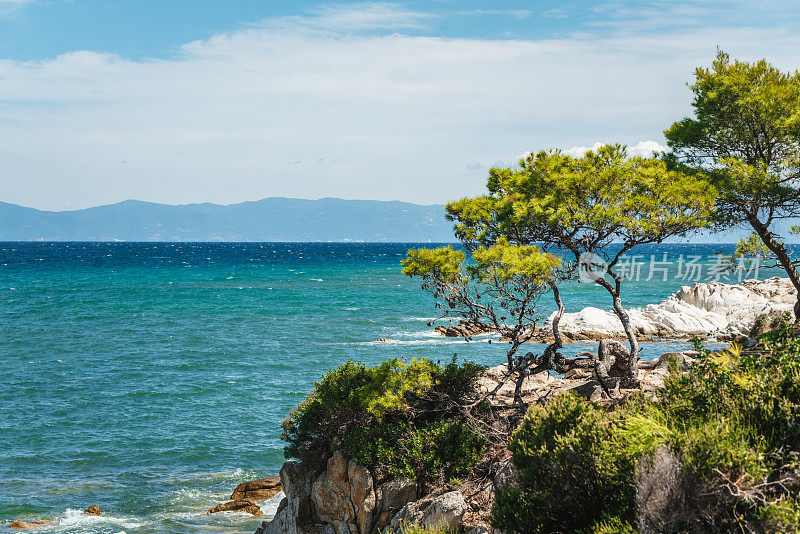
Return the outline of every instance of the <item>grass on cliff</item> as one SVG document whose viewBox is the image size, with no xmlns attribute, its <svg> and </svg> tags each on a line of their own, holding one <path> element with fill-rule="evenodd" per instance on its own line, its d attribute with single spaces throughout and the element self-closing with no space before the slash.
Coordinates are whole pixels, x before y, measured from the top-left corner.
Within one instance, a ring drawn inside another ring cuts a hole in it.
<svg viewBox="0 0 800 534">
<path fill-rule="evenodd" d="M 312 464 L 320 464 L 338 450 L 379 474 L 416 479 L 422 489 L 432 483 L 445 482 L 468 474 L 480 456 L 485 441 L 469 428 L 459 416 L 459 407 L 472 399 L 476 381 L 486 368 L 467 362 L 459 365 L 454 362 L 443 365 L 423 359 L 414 359 L 407 363 L 394 359 L 372 367 L 351 361 L 326 373 L 303 402 L 293 410 L 283 424 L 283 439 L 288 443 L 284 454 Z"/>
<path fill-rule="evenodd" d="M 800 335 L 786 324 L 761 338 L 770 350 L 758 354 L 744 353 L 736 346 L 719 353 L 703 351 L 689 374 L 673 369 L 665 389 L 655 401 L 638 398 L 610 412 L 573 394 L 558 397 L 544 406 L 532 406 L 509 444 L 515 466 L 521 471 L 521 485 L 499 491 L 492 509 L 493 525 L 505 532 L 743 532 L 800 532 Z"/>
</svg>

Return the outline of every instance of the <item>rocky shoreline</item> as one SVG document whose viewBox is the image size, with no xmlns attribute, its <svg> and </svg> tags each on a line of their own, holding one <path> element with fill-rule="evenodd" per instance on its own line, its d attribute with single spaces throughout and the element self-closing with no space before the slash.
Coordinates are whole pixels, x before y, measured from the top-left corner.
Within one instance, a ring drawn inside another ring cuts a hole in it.
<svg viewBox="0 0 800 534">
<path fill-rule="evenodd" d="M 643 341 L 686 339 L 696 336 L 702 339 L 732 340 L 748 335 L 759 319 L 763 317 L 771 319 L 786 314 L 792 314 L 797 292 L 788 279 L 775 277 L 765 280 L 746 280 L 739 284 L 728 284 L 720 282 L 698 283 L 683 288 L 659 303 L 627 310 L 632 324 Z M 558 324 L 564 342 L 607 339 L 626 339 L 620 320 L 613 312 L 592 307 L 587 307 L 578 312 L 565 313 Z M 470 337 L 481 334 L 494 333 L 493 329 L 487 325 L 463 322 L 456 325 L 440 325 L 435 328 L 441 335 L 451 337 Z M 554 341 L 551 328 L 553 313 L 529 341 L 547 343 Z"/>
<path fill-rule="evenodd" d="M 411 479 L 383 480 L 337 451 L 322 467 L 314 468 L 292 460 L 286 462 L 280 472 L 280 482 L 285 495 L 274 518 L 263 522 L 254 534 L 364 534 L 397 533 L 410 524 L 428 527 L 444 526 L 451 531 L 469 534 L 487 534 L 491 532 L 488 515 L 494 496 L 499 489 L 516 482 L 518 474 L 510 462 L 508 450 L 489 450 L 479 468 L 480 475 L 463 481 L 459 485 L 447 484 L 427 495 L 420 495 L 415 481 Z M 688 369 L 697 353 L 688 351 L 684 353 L 667 353 L 656 361 L 646 363 L 639 371 L 640 388 L 635 390 L 620 390 L 611 398 L 588 371 L 575 370 L 560 378 L 544 373 L 526 377 L 522 389 L 525 404 L 541 403 L 558 394 L 570 392 L 607 406 L 619 402 L 636 393 L 653 394 L 662 387 L 672 362 L 683 370 Z M 479 383 L 476 392 L 479 396 L 495 390 L 490 402 L 496 406 L 514 410 L 514 383 L 507 380 L 507 365 L 489 368 Z"/>
</svg>

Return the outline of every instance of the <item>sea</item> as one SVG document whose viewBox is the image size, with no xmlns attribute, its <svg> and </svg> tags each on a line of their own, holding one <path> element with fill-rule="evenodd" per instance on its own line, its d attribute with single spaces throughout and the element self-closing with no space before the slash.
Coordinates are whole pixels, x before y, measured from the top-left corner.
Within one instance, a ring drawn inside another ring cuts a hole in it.
<svg viewBox="0 0 800 534">
<path fill-rule="evenodd" d="M 284 460 L 281 422 L 327 370 L 350 360 L 374 364 L 390 358 L 472 361 L 488 365 L 504 363 L 506 346 L 491 336 L 476 336 L 472 341 L 440 337 L 427 323 L 437 316 L 432 297 L 421 290 L 419 281 L 402 276 L 400 262 L 408 249 L 432 244 L 296 243 L 132 243 L 0 242 L 0 533 L 14 520 L 54 522 L 36 531 L 66 533 L 249 533 L 274 513 L 281 496 L 261 504 L 266 516 L 259 518 L 237 513 L 203 514 L 227 499 L 238 482 L 277 475 Z M 731 254 L 731 244 L 675 244 L 637 248 L 630 261 L 622 299 L 628 308 L 658 302 L 687 284 L 721 277 L 715 254 Z M 561 289 L 568 312 L 588 306 L 610 309 L 609 296 L 597 285 L 572 283 Z M 643 343 L 643 358 L 654 358 L 665 352 L 689 347 L 687 343 Z M 744 277 L 767 278 L 777 272 L 749 267 Z M 594 342 L 566 346 L 565 355 L 594 348 Z M 80 513 L 90 505 L 99 505 L 102 516 L 87 516 Z M 554 308 L 547 296 L 539 303 L 543 317 Z M 527 350 L 542 351 L 543 345 L 532 345 Z"/>
</svg>

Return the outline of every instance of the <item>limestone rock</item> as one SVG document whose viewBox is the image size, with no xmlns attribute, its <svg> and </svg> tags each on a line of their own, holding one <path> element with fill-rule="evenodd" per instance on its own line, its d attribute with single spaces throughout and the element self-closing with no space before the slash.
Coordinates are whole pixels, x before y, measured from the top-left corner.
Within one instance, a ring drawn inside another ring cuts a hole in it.
<svg viewBox="0 0 800 534">
<path fill-rule="evenodd" d="M 244 482 L 238 485 L 233 492 L 230 498 L 231 500 L 250 499 L 257 501 L 270 499 L 276 495 L 281 491 L 280 477 L 270 477 L 266 478 Z"/>
<path fill-rule="evenodd" d="M 412 525 L 418 525 L 429 528 L 440 526 L 456 531 L 460 528 L 462 519 L 469 508 L 462 495 L 459 491 L 453 491 L 437 496 L 428 497 L 417 501 L 408 503 L 395 515 L 389 526 L 389 532 L 395 533 L 401 532 L 404 527 Z"/>
<path fill-rule="evenodd" d="M 746 280 L 740 284 L 728 284 L 720 282 L 698 283 L 683 288 L 657 305 L 651 304 L 641 309 L 628 310 L 632 326 L 639 334 L 666 337 L 684 337 L 694 335 L 705 337 L 728 338 L 747 335 L 760 316 L 774 317 L 786 313 L 792 313 L 796 292 L 788 279 L 771 278 L 763 281 Z M 624 338 L 624 332 L 621 323 L 613 312 L 591 307 L 587 307 L 578 312 L 564 314 L 559 325 L 562 334 L 574 340 L 585 339 Z M 543 329 L 549 330 L 552 319 L 552 314 Z"/>
<path fill-rule="evenodd" d="M 373 523 L 373 530 L 382 531 L 389 523 L 394 515 L 408 503 L 414 501 L 417 497 L 417 484 L 413 479 L 407 478 L 402 478 L 398 479 L 394 479 L 383 484 L 376 489 L 376 505 Z"/>
<path fill-rule="evenodd" d="M 311 534 L 317 529 L 313 522 L 312 506 L 310 498 L 313 484 L 320 471 L 302 463 L 290 460 L 285 462 L 280 472 L 280 480 L 283 490 L 286 495 L 285 505 L 282 501 L 278 511 L 271 521 L 263 523 L 257 530 L 256 534 Z"/>
<path fill-rule="evenodd" d="M 372 477 L 367 469 L 347 459 L 341 451 L 337 451 L 328 461 L 326 470 L 314 481 L 311 494 L 316 519 L 321 522 L 333 525 L 337 532 L 343 527 L 339 524 L 355 524 L 361 533 L 369 533 L 372 527 L 372 522 L 376 501 Z"/>
<path fill-rule="evenodd" d="M 98 505 L 90 505 L 83 513 L 84 515 L 88 515 L 99 516 L 100 514 L 100 509 Z"/>
<path fill-rule="evenodd" d="M 247 499 L 241 499 L 239 500 L 233 500 L 218 505 L 214 507 L 207 512 L 208 514 L 229 511 L 249 513 L 255 516 L 261 516 L 262 512 L 259 506 L 257 506 L 253 500 Z"/>
</svg>

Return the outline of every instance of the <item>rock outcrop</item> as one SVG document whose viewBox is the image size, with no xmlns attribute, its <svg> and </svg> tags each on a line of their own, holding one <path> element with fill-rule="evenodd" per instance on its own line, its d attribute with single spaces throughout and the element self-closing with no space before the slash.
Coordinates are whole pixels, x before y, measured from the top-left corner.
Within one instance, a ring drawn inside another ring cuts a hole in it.
<svg viewBox="0 0 800 534">
<path fill-rule="evenodd" d="M 367 469 L 337 452 L 328 461 L 323 469 L 313 469 L 298 462 L 287 461 L 281 469 L 280 480 L 286 495 L 273 519 L 261 525 L 255 534 L 370 534 L 384 531 L 398 513 L 417 498 L 416 483 L 410 479 L 395 479 L 376 486 L 373 476 Z"/>
<path fill-rule="evenodd" d="M 641 309 L 628 310 L 632 325 L 641 335 L 668 338 L 694 336 L 728 339 L 747 335 L 759 317 L 792 313 L 796 297 L 796 292 L 788 279 L 771 278 L 763 281 L 747 280 L 740 284 L 727 284 L 719 282 L 697 283 L 690 287 L 686 286 L 660 303 L 649 305 Z M 565 313 L 559 324 L 560 330 L 564 335 L 574 340 L 585 339 L 623 338 L 625 335 L 620 321 L 613 312 L 589 307 L 575 313 Z M 551 315 L 544 328 L 548 330 L 552 319 Z"/>
<path fill-rule="evenodd" d="M 430 496 L 423 499 L 406 504 L 394 517 L 389 526 L 388 531 L 392 533 L 400 533 L 405 526 L 412 525 L 418 525 L 429 528 L 436 527 L 443 527 L 449 531 L 458 531 L 461 525 L 461 521 L 468 509 L 467 505 L 460 491 L 453 491 L 437 496 Z"/>
<path fill-rule="evenodd" d="M 253 500 L 247 499 L 241 499 L 239 500 L 233 500 L 218 505 L 206 512 L 208 514 L 231 511 L 232 512 L 241 512 L 248 513 L 255 516 L 259 516 L 263 514 L 260 508 Z"/>
<path fill-rule="evenodd" d="M 747 280 L 740 284 L 728 284 L 720 282 L 698 283 L 683 288 L 658 304 L 651 304 L 639 309 L 628 310 L 632 326 L 641 336 L 653 338 L 687 338 L 695 335 L 704 338 L 731 339 L 747 335 L 761 317 L 775 317 L 785 313 L 792 314 L 797 292 L 787 278 L 771 278 L 763 281 Z M 625 335 L 621 322 L 613 312 L 593 307 L 587 307 L 577 312 L 565 313 L 558 324 L 565 341 L 594 340 L 610 338 L 623 339 Z M 435 327 L 437 332 L 450 337 L 467 337 L 493 331 L 488 325 L 463 321 L 456 325 L 443 325 Z M 548 342 L 552 340 L 551 328 L 552 314 L 531 341 Z"/>
<path fill-rule="evenodd" d="M 523 401 L 530 404 L 543 402 L 560 393 L 571 392 L 590 400 L 602 403 L 611 400 L 590 370 L 576 369 L 568 372 L 562 377 L 552 376 L 545 372 L 528 376 L 524 379 L 521 391 Z M 697 352 L 687 351 L 683 353 L 665 353 L 657 360 L 650 362 L 641 362 L 638 372 L 640 389 L 620 391 L 625 396 L 640 391 L 647 395 L 652 395 L 663 386 L 664 380 L 669 372 L 669 364 L 673 359 L 681 369 L 688 370 Z M 514 380 L 508 378 L 508 366 L 504 364 L 487 369 L 485 375 L 478 380 L 477 388 L 479 392 L 484 394 L 495 391 L 495 395 L 489 400 L 497 405 L 513 405 L 515 385 Z"/>
<path fill-rule="evenodd" d="M 90 505 L 83 513 L 85 515 L 101 516 L 99 505 Z"/>
<path fill-rule="evenodd" d="M 462 320 L 456 325 L 439 325 L 435 327 L 435 330 L 445 337 L 468 337 L 481 334 L 494 332 L 494 330 L 491 326 L 483 323 L 471 321 Z"/>
<path fill-rule="evenodd" d="M 231 500 L 250 499 L 256 501 L 266 500 L 271 498 L 278 494 L 281 490 L 280 477 L 270 477 L 266 478 L 244 482 L 237 486 L 230 497 Z"/>
<path fill-rule="evenodd" d="M 19 520 L 12 522 L 9 526 L 10 529 L 17 529 L 22 530 L 33 529 L 54 524 L 54 521 L 44 520 L 20 521 Z"/>
</svg>

